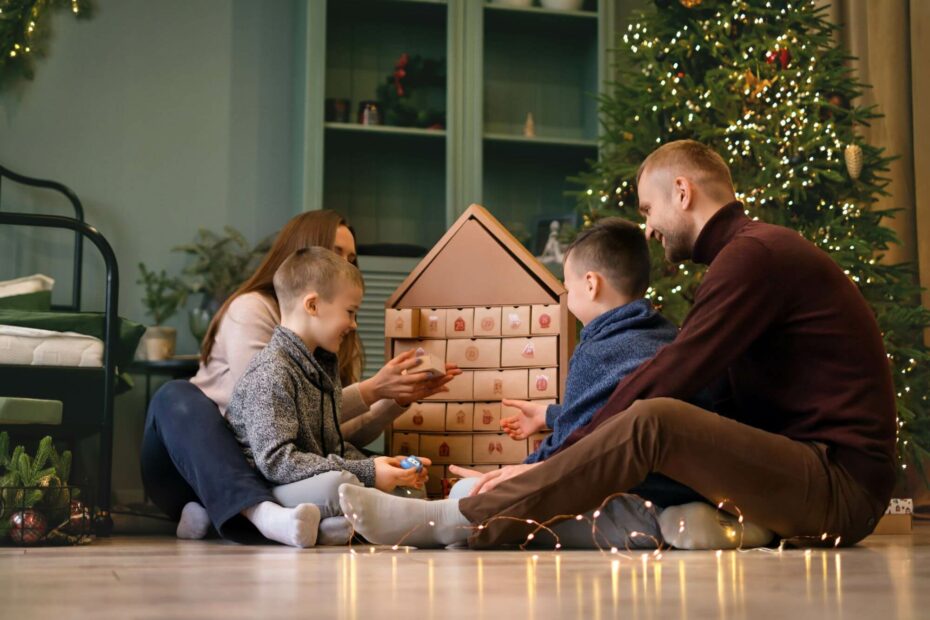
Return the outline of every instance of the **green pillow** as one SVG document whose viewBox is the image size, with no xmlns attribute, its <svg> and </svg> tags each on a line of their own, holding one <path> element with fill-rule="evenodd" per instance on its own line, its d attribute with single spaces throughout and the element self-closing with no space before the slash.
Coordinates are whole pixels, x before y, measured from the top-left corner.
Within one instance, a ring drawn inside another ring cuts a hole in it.
<svg viewBox="0 0 930 620">
<path fill-rule="evenodd" d="M 37 291 L 35 292 L 5 297 L 0 297 L 0 309 L 35 311 L 41 311 L 48 312 L 51 308 L 51 291 Z"/>
</svg>

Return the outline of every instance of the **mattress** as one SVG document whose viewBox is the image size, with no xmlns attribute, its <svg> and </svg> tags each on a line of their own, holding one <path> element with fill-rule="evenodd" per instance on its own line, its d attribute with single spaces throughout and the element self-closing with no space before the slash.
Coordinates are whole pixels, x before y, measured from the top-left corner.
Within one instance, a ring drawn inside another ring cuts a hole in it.
<svg viewBox="0 0 930 620">
<path fill-rule="evenodd" d="M 40 366 L 103 367 L 103 342 L 98 338 L 74 332 L 61 332 L 0 324 L 0 364 L 11 364 Z"/>
<path fill-rule="evenodd" d="M 42 274 L 35 274 L 35 275 L 4 281 L 0 281 L 0 298 L 9 297 L 45 291 L 51 291 L 55 280 Z"/>
</svg>

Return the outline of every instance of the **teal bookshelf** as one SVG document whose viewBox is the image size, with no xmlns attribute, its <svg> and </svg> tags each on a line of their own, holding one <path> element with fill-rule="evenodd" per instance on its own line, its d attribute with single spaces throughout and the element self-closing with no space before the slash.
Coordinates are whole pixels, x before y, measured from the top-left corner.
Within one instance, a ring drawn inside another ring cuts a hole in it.
<svg viewBox="0 0 930 620">
<path fill-rule="evenodd" d="M 431 247 L 471 203 L 483 204 L 535 253 L 542 246 L 552 219 L 566 220 L 575 213 L 574 185 L 567 181 L 598 156 L 597 96 L 607 77 L 608 53 L 617 26 L 620 0 L 585 0 L 580 11 L 554 11 L 538 6 L 519 8 L 476 0 L 297 0 L 305 14 L 300 39 L 302 55 L 298 107 L 303 125 L 298 141 L 303 168 L 298 176 L 302 210 L 332 208 L 346 215 L 354 226 L 360 244 L 389 243 Z M 356 117 L 359 101 L 376 99 L 376 89 L 393 71 L 396 60 L 403 53 L 445 60 L 446 88 L 430 102 L 446 111 L 446 124 L 440 129 L 358 125 Z M 361 266 L 367 280 L 402 278 L 416 261 L 368 256 Z M 379 312 L 369 312 L 359 323 L 367 353 L 379 362 L 383 321 Z M 324 112 L 327 97 L 351 100 L 348 122 L 327 122 Z M 535 137 L 524 136 L 527 113 L 533 113 Z"/>
</svg>

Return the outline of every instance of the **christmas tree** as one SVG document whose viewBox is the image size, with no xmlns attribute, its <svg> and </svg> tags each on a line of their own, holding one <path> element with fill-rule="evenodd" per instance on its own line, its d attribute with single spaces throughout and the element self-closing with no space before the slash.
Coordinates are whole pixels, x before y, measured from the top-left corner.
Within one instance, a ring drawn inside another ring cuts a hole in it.
<svg viewBox="0 0 930 620">
<path fill-rule="evenodd" d="M 618 43 L 615 77 L 600 100 L 600 119 L 604 127 L 601 159 L 576 179 L 585 186 L 578 198 L 585 225 L 610 214 L 639 221 L 634 179 L 640 162 L 660 144 L 689 137 L 714 147 L 730 165 L 737 193 L 750 217 L 793 228 L 829 254 L 860 289 L 875 312 L 895 379 L 898 415 L 898 456 L 900 468 L 919 464 L 930 448 L 930 355 L 921 338 L 930 321 L 930 311 L 921 307 L 913 268 L 906 264 L 885 264 L 881 254 L 899 239 L 882 221 L 894 213 L 873 208 L 879 197 L 889 193 L 887 171 L 891 156 L 864 141 L 856 130 L 878 116 L 876 109 L 855 104 L 864 87 L 847 66 L 848 57 L 834 40 L 836 28 L 812 0 L 655 0 L 656 8 L 637 13 Z M 654 248 L 655 266 L 649 296 L 665 315 L 681 324 L 704 272 L 698 264 L 665 264 L 661 248 Z"/>
</svg>

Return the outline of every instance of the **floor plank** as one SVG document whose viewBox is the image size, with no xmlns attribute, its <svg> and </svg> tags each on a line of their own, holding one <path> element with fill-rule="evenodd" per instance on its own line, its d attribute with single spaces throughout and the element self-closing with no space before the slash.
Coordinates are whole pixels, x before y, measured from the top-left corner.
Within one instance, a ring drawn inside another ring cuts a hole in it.
<svg viewBox="0 0 930 620">
<path fill-rule="evenodd" d="M 74 548 L 0 548 L 0 618 L 282 618 L 301 617 L 348 618 L 508 618 L 752 618 L 927 618 L 930 608 L 930 526 L 919 526 L 911 536 L 873 536 L 853 549 L 770 552 L 666 552 L 659 561 L 587 551 L 534 552 L 402 551 L 357 547 L 354 556 L 344 548 L 297 550 L 276 546 L 241 546 L 214 541 L 180 541 L 165 537 L 117 537 Z"/>
</svg>

